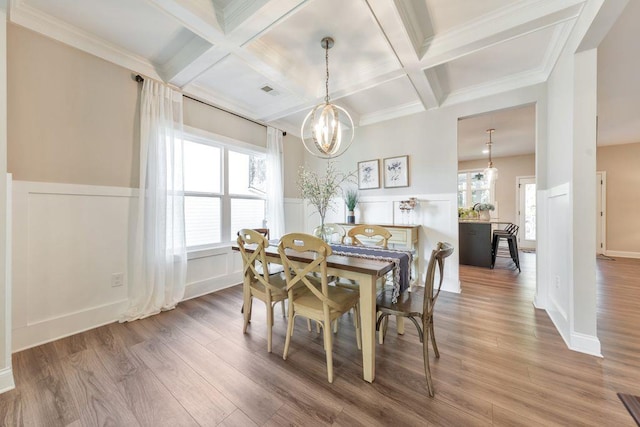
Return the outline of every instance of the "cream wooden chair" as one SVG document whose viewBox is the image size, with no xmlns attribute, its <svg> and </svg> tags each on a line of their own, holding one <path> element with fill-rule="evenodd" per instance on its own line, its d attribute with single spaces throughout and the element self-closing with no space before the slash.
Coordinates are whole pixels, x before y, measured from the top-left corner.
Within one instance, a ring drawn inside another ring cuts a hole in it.
<svg viewBox="0 0 640 427">
<path fill-rule="evenodd" d="M 440 292 L 443 280 L 444 260 L 453 253 L 453 246 L 448 243 L 439 242 L 436 248 L 432 252 L 426 274 L 424 291 L 405 292 L 399 296 L 397 303 L 393 303 L 391 291 L 386 291 L 377 298 L 377 311 L 379 316 L 376 326 L 377 330 L 382 329 L 380 336 L 381 343 L 386 332 L 388 320 L 388 316 L 393 315 L 397 317 L 407 317 L 414 323 L 417 328 L 420 341 L 423 345 L 423 353 L 425 373 L 429 395 L 434 397 L 434 389 L 429 364 L 428 343 L 430 339 L 436 356 L 439 359 L 439 353 L 435 338 L 433 318 L 434 306 Z M 437 288 L 434 287 L 437 266 L 439 273 L 439 280 Z"/>
<path fill-rule="evenodd" d="M 324 345 L 326 355 L 328 382 L 333 383 L 333 365 L 332 356 L 333 338 L 331 330 L 331 323 L 353 307 L 356 314 L 354 318 L 358 348 L 361 349 L 361 342 L 359 318 L 359 292 L 344 288 L 329 286 L 327 276 L 327 257 L 331 255 L 332 251 L 331 247 L 319 238 L 304 233 L 291 233 L 282 237 L 278 248 L 285 270 L 289 302 L 288 323 L 283 357 L 286 361 L 293 331 L 295 317 L 300 316 L 316 321 L 323 331 Z M 298 264 L 291 261 L 290 257 L 302 253 L 306 253 L 313 256 L 311 263 Z M 304 285 L 305 291 L 293 292 L 300 283 Z M 319 277 L 321 286 L 317 288 L 314 283 Z M 309 277 L 314 272 L 320 274 L 314 278 Z"/>
<path fill-rule="evenodd" d="M 259 232 L 249 229 L 243 229 L 238 232 L 237 243 L 243 260 L 244 296 L 243 312 L 244 316 L 244 322 L 243 333 L 246 333 L 248 325 L 251 319 L 252 305 L 253 298 L 257 298 L 265 303 L 267 310 L 267 340 L 268 352 L 272 352 L 272 331 L 274 315 L 273 306 L 278 302 L 283 302 L 288 296 L 286 288 L 286 282 L 282 275 L 270 275 L 267 268 L 258 268 L 269 265 L 266 260 L 265 249 L 268 245 L 267 239 Z M 250 244 L 256 244 L 254 252 L 248 252 L 245 246 Z"/>
<path fill-rule="evenodd" d="M 379 225 L 372 225 L 362 224 L 351 228 L 348 232 L 348 237 L 351 237 L 352 244 L 357 245 L 365 245 L 361 240 L 363 235 L 365 237 L 368 244 L 371 244 L 385 248 L 388 248 L 388 240 L 392 237 L 391 232 Z M 372 243 L 368 243 L 368 242 L 379 238 L 379 241 L 375 241 Z"/>
</svg>

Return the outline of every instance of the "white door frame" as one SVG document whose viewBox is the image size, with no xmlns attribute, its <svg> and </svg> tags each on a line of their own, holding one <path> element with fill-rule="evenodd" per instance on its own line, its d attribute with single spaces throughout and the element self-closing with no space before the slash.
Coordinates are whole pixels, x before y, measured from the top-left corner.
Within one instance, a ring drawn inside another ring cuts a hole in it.
<svg viewBox="0 0 640 427">
<path fill-rule="evenodd" d="M 516 176 L 516 204 L 515 208 L 517 225 L 521 228 L 518 234 L 518 246 L 524 248 L 535 249 L 538 241 L 528 241 L 524 239 L 525 227 L 521 210 L 521 199 L 520 195 L 521 191 L 520 185 L 522 180 L 527 179 L 527 180 L 532 179 L 537 183 L 535 176 Z"/>
<path fill-rule="evenodd" d="M 598 207 L 600 212 L 596 211 L 596 240 L 598 240 L 598 230 L 600 238 L 599 241 L 596 241 L 596 254 L 606 254 L 606 171 L 596 171 L 596 210 Z"/>
</svg>

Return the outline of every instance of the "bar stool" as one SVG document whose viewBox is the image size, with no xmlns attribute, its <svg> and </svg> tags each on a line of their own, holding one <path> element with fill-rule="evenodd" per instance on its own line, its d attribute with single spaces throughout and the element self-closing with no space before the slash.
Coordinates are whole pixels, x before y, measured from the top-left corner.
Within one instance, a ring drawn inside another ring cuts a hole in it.
<svg viewBox="0 0 640 427">
<path fill-rule="evenodd" d="M 492 256 L 491 269 L 495 268 L 494 267 L 501 238 L 502 239 L 506 240 L 508 244 L 510 256 L 518 269 L 521 273 L 517 243 L 517 234 L 520 226 L 511 223 L 502 230 L 496 230 L 493 232 L 492 247 Z"/>
</svg>

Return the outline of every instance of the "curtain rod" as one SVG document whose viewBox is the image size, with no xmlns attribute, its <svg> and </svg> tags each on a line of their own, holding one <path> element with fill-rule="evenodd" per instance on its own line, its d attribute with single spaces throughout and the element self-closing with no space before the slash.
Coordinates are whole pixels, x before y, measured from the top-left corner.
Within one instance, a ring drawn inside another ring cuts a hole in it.
<svg viewBox="0 0 640 427">
<path fill-rule="evenodd" d="M 246 120 L 251 122 L 262 126 L 266 128 L 267 125 L 248 118 L 241 115 L 214 105 L 208 103 L 196 98 L 183 94 L 184 97 L 208 106 L 225 112 Z M 139 74 L 135 75 L 135 82 L 140 83 L 144 81 L 144 77 Z M 284 136 L 286 136 L 286 131 L 282 131 Z"/>
</svg>

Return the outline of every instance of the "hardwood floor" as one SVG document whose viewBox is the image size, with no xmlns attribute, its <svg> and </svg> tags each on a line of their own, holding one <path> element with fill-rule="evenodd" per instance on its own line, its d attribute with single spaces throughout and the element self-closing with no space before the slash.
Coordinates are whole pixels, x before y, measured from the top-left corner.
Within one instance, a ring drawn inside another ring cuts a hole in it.
<svg viewBox="0 0 640 427">
<path fill-rule="evenodd" d="M 421 346 L 412 325 L 407 323 L 405 336 L 396 336 L 392 320 L 385 344 L 377 346 L 376 381 L 372 384 L 362 381 L 361 356 L 356 347 L 350 315 L 344 316 L 334 346 L 335 383 L 328 384 L 321 334 L 307 332 L 305 321 L 298 319 L 287 362 L 282 359 L 286 320 L 276 314 L 272 354 L 267 353 L 264 304 L 254 304 L 254 319 L 246 335 L 242 335 L 242 294 L 240 286 L 182 303 L 175 310 L 133 323 L 112 324 L 15 354 L 13 358 L 17 388 L 0 396 L 0 426 L 59 426 L 128 425 L 171 426 L 210 425 L 232 426 L 321 425 L 351 426 L 356 425 L 465 425 L 553 425 L 634 426 L 632 419 L 616 396 L 616 391 L 640 395 L 640 290 L 636 279 L 640 273 L 640 260 L 598 261 L 598 327 L 604 359 L 569 351 L 545 313 L 532 307 L 535 283 L 535 254 L 521 254 L 522 273 L 511 271 L 509 260 L 499 259 L 494 270 L 461 266 L 462 294 L 442 293 L 435 310 L 436 337 L 442 358 L 431 362 L 436 398 L 428 398 L 423 371 Z"/>
</svg>

